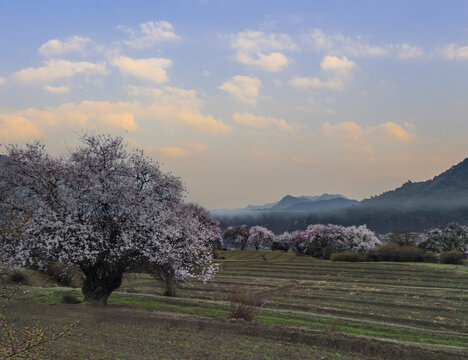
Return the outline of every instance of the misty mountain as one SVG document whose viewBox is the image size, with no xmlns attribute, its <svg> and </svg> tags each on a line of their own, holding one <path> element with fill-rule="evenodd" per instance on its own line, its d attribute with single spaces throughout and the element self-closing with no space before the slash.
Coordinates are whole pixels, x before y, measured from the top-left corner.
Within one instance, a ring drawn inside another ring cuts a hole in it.
<svg viewBox="0 0 468 360">
<path fill-rule="evenodd" d="M 351 200 L 340 194 L 325 194 L 314 196 L 297 196 L 286 195 L 281 200 L 274 202 L 261 205 L 249 205 L 244 208 L 211 210 L 216 214 L 222 213 L 225 214 L 230 212 L 255 211 L 313 211 L 332 210 L 350 207 L 359 204 L 359 202 L 355 200 Z"/>
<path fill-rule="evenodd" d="M 242 224 L 253 225 L 263 225 L 278 233 L 306 228 L 310 224 L 321 223 L 325 224 L 330 223 L 348 226 L 365 224 L 371 229 L 379 233 L 385 233 L 397 230 L 403 230 L 422 231 L 429 228 L 444 226 L 451 222 L 457 222 L 463 224 L 468 224 L 468 158 L 443 173 L 429 180 L 420 182 L 407 182 L 395 189 L 362 201 L 361 203 L 343 208 L 310 210 L 306 206 L 321 206 L 319 201 L 311 203 L 303 202 L 303 197 L 295 197 L 287 196 L 271 207 L 280 206 L 275 212 L 271 209 L 239 212 L 235 213 L 215 214 L 221 221 L 223 227 Z M 340 201 L 339 196 L 326 202 L 329 206 L 331 202 Z"/>
<path fill-rule="evenodd" d="M 414 182 L 408 181 L 398 188 L 362 201 L 362 206 L 384 208 L 392 207 L 417 208 L 451 208 L 462 207 L 468 205 L 468 157 L 465 160 L 439 175 L 430 180 L 419 182 Z"/>
</svg>

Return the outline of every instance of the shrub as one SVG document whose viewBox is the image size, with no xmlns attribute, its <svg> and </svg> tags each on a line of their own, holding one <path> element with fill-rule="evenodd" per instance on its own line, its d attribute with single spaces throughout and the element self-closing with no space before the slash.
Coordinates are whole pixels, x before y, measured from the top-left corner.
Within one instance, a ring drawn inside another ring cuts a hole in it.
<svg viewBox="0 0 468 360">
<path fill-rule="evenodd" d="M 62 298 L 62 302 L 68 304 L 78 304 L 82 302 L 75 296 L 76 295 L 71 294 L 64 294 Z"/>
<path fill-rule="evenodd" d="M 231 304 L 231 310 L 230 317 L 233 319 L 244 319 L 247 321 L 251 321 L 259 312 L 259 307 L 263 307 L 263 300 L 261 296 L 248 291 L 236 288 L 229 294 L 227 299 Z"/>
<path fill-rule="evenodd" d="M 393 243 L 381 245 L 367 252 L 367 259 L 371 261 L 385 261 L 408 262 L 420 262 L 424 261 L 425 257 L 425 250 L 409 245 L 400 246 L 400 245 Z"/>
<path fill-rule="evenodd" d="M 332 261 L 344 261 L 353 262 L 364 261 L 363 257 L 360 253 L 354 252 L 336 252 L 338 253 L 333 253 L 330 257 Z"/>
<path fill-rule="evenodd" d="M 453 251 L 447 251 L 441 254 L 440 261 L 445 264 L 450 264 L 463 265 L 464 257 L 465 259 L 463 252 L 455 250 L 451 250 Z"/>
<path fill-rule="evenodd" d="M 431 251 L 426 251 L 425 253 L 424 262 L 431 263 L 437 263 L 439 262 L 439 258 L 437 254 Z"/>
<path fill-rule="evenodd" d="M 26 285 L 28 281 L 28 276 L 25 270 L 21 269 L 14 269 L 9 275 L 9 280 L 14 283 Z"/>
</svg>

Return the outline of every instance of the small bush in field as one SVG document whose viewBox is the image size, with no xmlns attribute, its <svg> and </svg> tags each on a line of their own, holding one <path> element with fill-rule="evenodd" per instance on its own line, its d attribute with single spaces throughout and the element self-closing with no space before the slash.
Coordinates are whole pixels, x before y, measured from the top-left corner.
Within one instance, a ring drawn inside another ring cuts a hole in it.
<svg viewBox="0 0 468 360">
<path fill-rule="evenodd" d="M 336 252 L 338 253 L 333 253 L 330 257 L 332 261 L 342 261 L 353 262 L 364 261 L 363 257 L 360 253 L 354 252 Z"/>
<path fill-rule="evenodd" d="M 425 257 L 425 251 L 422 249 L 414 246 L 408 245 L 401 246 L 395 243 L 388 243 L 390 244 L 381 245 L 371 250 L 367 254 L 367 259 L 371 261 L 385 261 L 408 262 L 420 262 L 424 261 Z"/>
<path fill-rule="evenodd" d="M 263 306 L 263 301 L 262 297 L 249 291 L 236 288 L 229 294 L 227 299 L 231 304 L 231 310 L 230 317 L 233 319 L 243 319 L 247 321 L 251 321 L 259 312 L 259 307 Z"/>
<path fill-rule="evenodd" d="M 464 256 L 463 252 L 455 250 L 451 250 L 453 251 L 447 251 L 441 254 L 440 261 L 445 264 L 450 264 L 463 265 Z"/>
<path fill-rule="evenodd" d="M 63 303 L 70 304 L 78 304 L 82 302 L 75 296 L 76 295 L 71 294 L 64 294 L 62 298 Z"/>
<path fill-rule="evenodd" d="M 27 284 L 28 280 L 28 277 L 26 272 L 22 269 L 15 269 L 17 270 L 13 270 L 9 275 L 9 280 L 14 283 L 19 284 L 23 284 L 23 285 Z"/>
<path fill-rule="evenodd" d="M 424 262 L 431 263 L 437 263 L 439 262 L 439 258 L 437 254 L 431 251 L 426 251 L 425 253 Z"/>
</svg>

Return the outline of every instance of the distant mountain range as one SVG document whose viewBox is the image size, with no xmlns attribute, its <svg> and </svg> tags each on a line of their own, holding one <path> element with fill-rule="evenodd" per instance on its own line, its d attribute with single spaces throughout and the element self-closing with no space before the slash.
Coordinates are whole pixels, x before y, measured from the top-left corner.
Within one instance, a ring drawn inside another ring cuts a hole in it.
<svg viewBox="0 0 468 360">
<path fill-rule="evenodd" d="M 342 195 L 338 194 L 328 194 L 324 194 L 315 196 L 296 196 L 286 195 L 281 200 L 263 205 L 249 205 L 245 208 L 229 209 L 220 209 L 211 211 L 214 215 L 219 214 L 227 214 L 233 212 L 271 211 L 294 212 L 298 211 L 307 212 L 325 211 L 343 209 L 358 205 L 360 201 L 349 199 Z"/>
<path fill-rule="evenodd" d="M 398 188 L 364 200 L 360 203 L 355 200 L 351 200 L 341 195 L 334 195 L 324 194 L 318 197 L 300 196 L 296 197 L 288 195 L 279 201 L 274 203 L 257 206 L 249 206 L 236 212 L 212 212 L 221 220 L 222 226 L 242 224 L 267 226 L 277 233 L 305 228 L 308 224 L 319 223 L 332 223 L 346 225 L 354 225 L 365 224 L 375 231 L 383 233 L 395 230 L 411 230 L 418 231 L 437 226 L 443 226 L 450 222 L 456 222 L 468 224 L 468 158 L 430 180 L 419 182 L 408 181 Z"/>
</svg>

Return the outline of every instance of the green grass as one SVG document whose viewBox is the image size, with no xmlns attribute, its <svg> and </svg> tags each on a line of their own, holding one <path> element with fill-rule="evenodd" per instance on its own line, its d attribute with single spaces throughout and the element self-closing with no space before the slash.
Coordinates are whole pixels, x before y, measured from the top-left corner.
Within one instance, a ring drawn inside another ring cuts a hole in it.
<svg viewBox="0 0 468 360">
<path fill-rule="evenodd" d="M 259 294 L 264 298 L 265 304 L 261 312 L 253 322 L 258 324 L 328 331 L 333 333 L 400 341 L 422 344 L 468 348 L 468 277 L 467 266 L 418 263 L 353 263 L 325 261 L 278 251 L 221 251 L 221 271 L 206 284 L 197 281 L 181 285 L 176 299 L 160 296 L 163 286 L 147 274 L 126 274 L 120 289 L 112 294 L 109 300 L 109 308 L 124 308 L 152 312 L 188 315 L 204 319 L 229 318 L 230 304 L 226 300 L 229 293 L 236 287 Z M 21 294 L 18 300 L 40 304 L 60 304 L 64 293 L 71 293 L 81 299 L 80 290 L 56 287 L 50 288 L 28 287 L 29 293 Z M 130 289 L 137 290 L 136 294 L 126 292 Z M 248 352 L 236 355 L 249 357 Z"/>
</svg>

